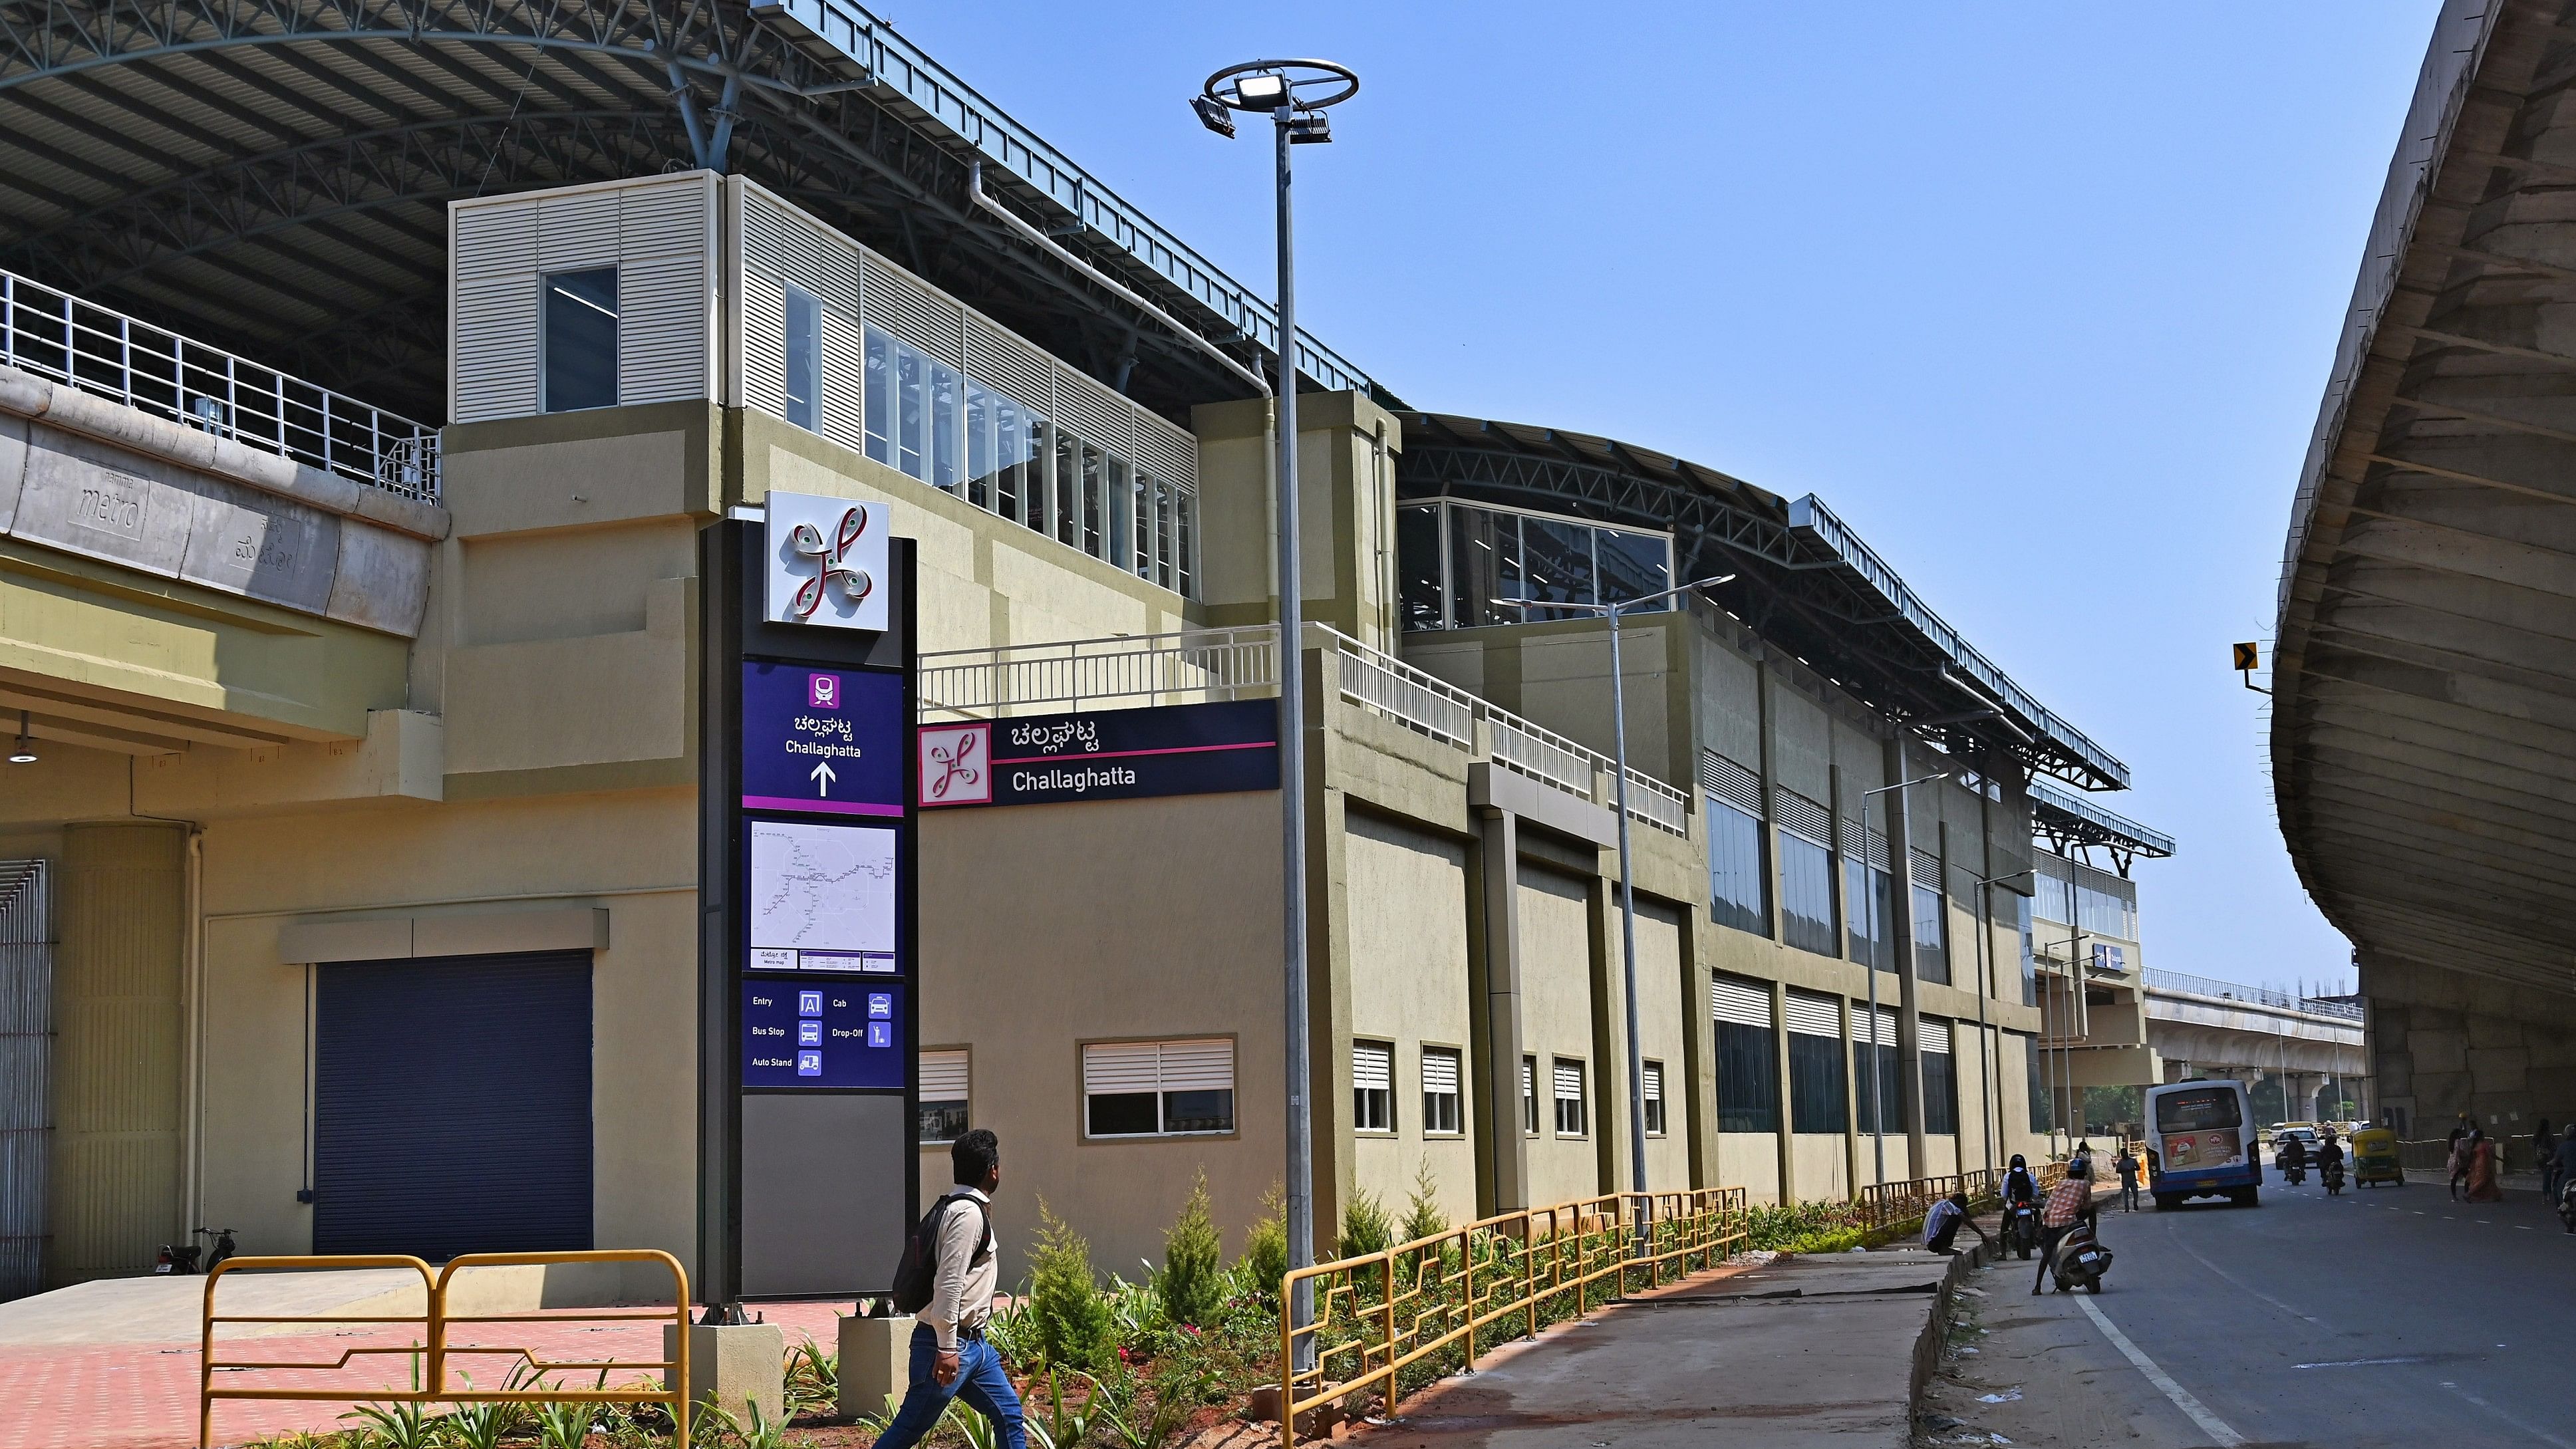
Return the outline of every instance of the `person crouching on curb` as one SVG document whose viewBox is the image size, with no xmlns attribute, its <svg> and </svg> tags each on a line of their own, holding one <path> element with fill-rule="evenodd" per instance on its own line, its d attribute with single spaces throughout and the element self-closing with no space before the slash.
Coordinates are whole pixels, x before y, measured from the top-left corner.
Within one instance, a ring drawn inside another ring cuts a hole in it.
<svg viewBox="0 0 2576 1449">
<path fill-rule="evenodd" d="M 2034 1280 L 2032 1295 L 2040 1294 L 2051 1270 L 2051 1260 L 2056 1247 L 2076 1223 L 2090 1215 L 2092 1186 L 2089 1161 L 2078 1160 L 2069 1164 L 2065 1177 L 2048 1195 L 2042 1207 L 2040 1218 L 2041 1236 L 2038 1255 L 2038 1272 Z"/>
<path fill-rule="evenodd" d="M 937 1427 L 952 1399 L 961 1397 L 993 1424 L 1003 1449 L 1026 1449 L 1022 1407 L 998 1353 L 984 1337 L 998 1283 L 997 1244 L 990 1223 L 989 1203 L 1000 1179 L 998 1139 L 990 1129 L 974 1129 L 951 1144 L 953 1175 L 958 1188 L 931 1209 L 937 1215 L 932 1292 L 914 1331 L 910 1347 L 909 1388 L 900 1409 L 875 1449 L 909 1449 Z"/>
<path fill-rule="evenodd" d="M 1963 1223 L 1991 1249 L 1993 1242 L 1968 1214 L 1969 1198 L 1962 1190 L 1936 1202 L 1925 1217 L 1923 1234 L 1925 1246 L 1932 1252 L 1953 1256 L 1957 1250 L 1951 1245 L 1959 1228 Z"/>
</svg>

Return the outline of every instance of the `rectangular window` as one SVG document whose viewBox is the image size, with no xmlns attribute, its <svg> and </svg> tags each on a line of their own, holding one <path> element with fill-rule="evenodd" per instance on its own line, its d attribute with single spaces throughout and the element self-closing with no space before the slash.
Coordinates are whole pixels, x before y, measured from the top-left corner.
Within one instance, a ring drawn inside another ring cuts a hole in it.
<svg viewBox="0 0 2576 1449">
<path fill-rule="evenodd" d="M 1153 1043 L 1099 1043 L 1084 1045 L 1082 1062 L 1086 1136 L 1119 1137 L 1224 1133 L 1234 1131 L 1234 1045 L 1227 1039 L 1203 1039 Z"/>
<path fill-rule="evenodd" d="M 996 394 L 978 385 L 969 384 L 966 390 L 966 418 L 968 501 L 977 507 L 989 510 L 995 508 L 993 487 L 997 452 L 996 424 L 998 399 Z"/>
<path fill-rule="evenodd" d="M 964 1049 L 921 1052 L 919 1062 L 918 1141 L 925 1145 L 947 1144 L 964 1135 L 970 1124 L 970 1053 Z"/>
<path fill-rule="evenodd" d="M 1719 1131 L 1771 1133 L 1779 1129 L 1779 1061 L 1770 989 L 1765 983 L 1721 975 L 1712 976 L 1712 1011 L 1716 1027 L 1716 1084 Z"/>
<path fill-rule="evenodd" d="M 1521 1090 L 1525 1134 L 1535 1138 L 1539 1133 L 1539 1114 L 1538 1101 L 1535 1089 L 1535 1057 L 1524 1055 L 1521 1065 Z"/>
<path fill-rule="evenodd" d="M 1080 522 L 1080 547 L 1092 557 L 1106 557 L 1103 515 L 1113 505 L 1109 496 L 1109 456 L 1099 449 L 1086 444 L 1082 450 L 1082 510 Z"/>
<path fill-rule="evenodd" d="M 1917 883 L 1912 888 L 1912 923 L 1915 972 L 1919 980 L 1947 985 L 1951 979 L 1947 938 L 1948 913 L 1944 894 L 1938 885 Z"/>
<path fill-rule="evenodd" d="M 1828 847 L 1785 829 L 1776 832 L 1779 861 L 1783 939 L 1793 947 L 1829 956 L 1840 955 L 1841 940 L 1836 921 L 1832 857 Z"/>
<path fill-rule="evenodd" d="M 1424 1047 L 1421 1055 L 1422 1129 L 1426 1135 L 1456 1135 L 1462 1132 L 1461 1094 L 1462 1060 L 1457 1049 Z"/>
<path fill-rule="evenodd" d="M 2019 1036 L 2024 1044 L 2028 1076 L 2027 1089 L 2029 1131 L 2036 1133 L 2047 1133 L 2053 1129 L 2055 1114 L 2053 1095 L 2045 1080 L 2037 1037 Z"/>
<path fill-rule="evenodd" d="M 1556 1135 L 1563 1137 L 1581 1137 L 1588 1131 L 1583 1062 L 1557 1057 L 1552 1064 Z"/>
<path fill-rule="evenodd" d="M 616 267 L 550 273 L 543 277 L 540 328 L 542 411 L 557 412 L 616 406 L 618 394 L 620 315 Z"/>
<path fill-rule="evenodd" d="M 931 363 L 930 368 L 930 435 L 928 445 L 930 468 L 926 481 L 946 492 L 957 493 L 961 485 L 959 450 L 961 436 L 960 407 L 963 380 L 959 373 L 943 364 Z"/>
<path fill-rule="evenodd" d="M 1847 1061 L 1837 1009 L 1831 999 L 1793 991 L 1788 996 L 1788 1039 L 1792 1131 L 1799 1133 L 1843 1133 L 1849 1121 L 1846 1075 Z"/>
<path fill-rule="evenodd" d="M 1711 918 L 1717 924 L 1767 937 L 1771 932 L 1760 820 L 1739 808 L 1708 794 L 1706 818 L 1712 898 Z"/>
<path fill-rule="evenodd" d="M 1440 504 L 1399 507 L 1396 520 L 1396 541 L 1402 599 L 1401 614 L 1405 630 L 1432 630 L 1446 627 L 1441 566 Z"/>
<path fill-rule="evenodd" d="M 1177 533 L 1179 518 L 1179 493 L 1172 483 L 1157 481 L 1157 545 L 1155 583 L 1170 590 L 1176 586 L 1175 572 L 1178 561 Z"/>
<path fill-rule="evenodd" d="M 1115 567 L 1132 575 L 1135 571 L 1133 530 L 1136 469 L 1122 460 L 1111 458 L 1109 462 L 1109 489 L 1103 511 L 1107 534 L 1107 551 L 1103 557 Z"/>
<path fill-rule="evenodd" d="M 1891 927 L 1893 912 L 1891 873 L 1846 855 L 1843 861 L 1848 915 L 1847 934 L 1851 958 L 1884 971 L 1894 971 L 1893 935 Z"/>
<path fill-rule="evenodd" d="M 1135 479 L 1132 503 L 1133 521 L 1132 560 L 1128 567 L 1130 572 L 1148 580 L 1153 577 L 1156 560 L 1155 500 L 1158 495 L 1159 481 L 1140 472 Z"/>
<path fill-rule="evenodd" d="M 1386 1133 L 1392 1131 L 1392 1045 L 1384 1043 L 1355 1042 L 1352 1049 L 1354 1094 L 1353 1127 L 1357 1132 Z"/>
<path fill-rule="evenodd" d="M 1957 1067 L 1950 1021 L 1924 1016 L 1918 1020 L 1918 1043 L 1925 1132 L 1936 1135 L 1957 1135 L 1958 1129 Z"/>
<path fill-rule="evenodd" d="M 1896 1011 L 1883 1005 L 1879 1010 L 1875 1045 L 1868 1040 L 1870 1011 L 1866 1003 L 1854 1003 L 1851 1008 L 1854 1104 L 1857 1117 L 1856 1128 L 1859 1132 L 1904 1131 L 1903 1086 Z"/>
<path fill-rule="evenodd" d="M 1052 520 L 1036 525 L 1064 544 L 1078 546 L 1077 522 L 1080 506 L 1081 467 L 1080 459 L 1084 444 L 1076 437 L 1059 426 L 1055 431 L 1053 468 L 1054 486 Z"/>
<path fill-rule="evenodd" d="M 929 429 L 928 390 L 930 359 L 912 347 L 899 343 L 894 346 L 894 416 L 892 429 L 896 468 L 916 480 L 927 480 L 925 455 Z"/>
<path fill-rule="evenodd" d="M 891 432 L 894 416 L 893 397 L 893 340 L 877 328 L 867 326 L 863 331 L 863 407 L 864 453 L 873 461 L 893 466 Z"/>
<path fill-rule="evenodd" d="M 1174 523 L 1174 580 L 1170 587 L 1186 597 L 1195 597 L 1197 524 L 1194 492 L 1175 490 Z"/>
<path fill-rule="evenodd" d="M 1642 1064 L 1643 1096 L 1643 1111 L 1646 1135 L 1651 1136 L 1665 1136 L 1665 1108 L 1663 1092 L 1664 1066 L 1660 1061 L 1648 1060 Z"/>
<path fill-rule="evenodd" d="M 820 384 L 820 305 L 817 297 L 791 285 L 784 287 L 783 310 L 784 397 L 786 422 L 811 430 L 818 430 Z"/>
<path fill-rule="evenodd" d="M 2022 1005 L 2036 1007 L 2039 1003 L 2034 942 L 2033 898 L 2014 894 L 2018 934 Z"/>
</svg>

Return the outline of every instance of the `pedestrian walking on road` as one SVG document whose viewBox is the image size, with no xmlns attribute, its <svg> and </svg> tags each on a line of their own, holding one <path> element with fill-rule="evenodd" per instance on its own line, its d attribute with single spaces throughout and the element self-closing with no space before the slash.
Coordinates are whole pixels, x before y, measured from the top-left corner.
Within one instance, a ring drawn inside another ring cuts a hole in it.
<svg viewBox="0 0 2576 1449">
<path fill-rule="evenodd" d="M 2476 1128 L 2456 1129 L 2452 1135 L 2449 1156 L 2446 1165 L 2449 1193 L 2452 1200 L 2457 1201 L 2469 1174 L 2476 1137 Z"/>
<path fill-rule="evenodd" d="M 2065 1178 L 2050 1191 L 2042 1207 L 2040 1217 L 2041 1237 L 2038 1256 L 2038 1270 L 2032 1291 L 2033 1296 L 2040 1294 L 2050 1272 L 2053 1251 L 2072 1227 L 2090 1214 L 2092 1187 L 2089 1162 L 2079 1160 L 2069 1164 Z"/>
<path fill-rule="evenodd" d="M 2540 1175 L 2545 1199 L 2554 1203 L 2554 1157 L 2557 1145 L 2557 1136 L 2547 1118 L 2541 1118 L 2532 1135 L 2535 1171 Z"/>
<path fill-rule="evenodd" d="M 956 1190 L 933 1205 L 906 1254 L 930 1257 L 929 1295 L 911 1339 L 908 1392 L 892 1423 L 876 1441 L 877 1449 L 910 1449 L 938 1426 L 953 1400 L 961 1397 L 991 1422 L 1001 1449 L 1027 1449 L 1022 1408 L 999 1355 L 984 1336 L 998 1284 L 997 1241 L 990 1224 L 990 1197 L 1000 1181 L 998 1138 L 990 1129 L 976 1129 L 961 1136 L 950 1148 Z M 898 1297 L 904 1290 L 898 1269 Z"/>
<path fill-rule="evenodd" d="M 2474 1130 L 2469 1140 L 2472 1146 L 2465 1202 L 2493 1202 L 2502 1200 L 2503 1195 L 2498 1180 L 2497 1143 Z"/>
<path fill-rule="evenodd" d="M 2138 1197 L 2138 1178 L 2141 1165 L 2132 1147 L 2124 1143 L 2115 1162 L 2120 1182 L 2121 1201 L 2124 1211 L 2136 1211 Z"/>
</svg>

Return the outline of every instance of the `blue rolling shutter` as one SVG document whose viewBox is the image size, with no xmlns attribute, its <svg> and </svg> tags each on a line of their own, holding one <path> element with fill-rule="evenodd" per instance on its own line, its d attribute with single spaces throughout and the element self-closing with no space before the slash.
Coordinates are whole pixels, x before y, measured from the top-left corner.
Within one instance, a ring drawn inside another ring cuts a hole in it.
<svg viewBox="0 0 2576 1449">
<path fill-rule="evenodd" d="M 589 1249 L 593 1243 L 591 956 L 580 952 L 323 965 L 318 968 L 315 1023 L 314 1252 L 333 1254 L 412 1254 L 436 1263 L 466 1252 Z"/>
</svg>

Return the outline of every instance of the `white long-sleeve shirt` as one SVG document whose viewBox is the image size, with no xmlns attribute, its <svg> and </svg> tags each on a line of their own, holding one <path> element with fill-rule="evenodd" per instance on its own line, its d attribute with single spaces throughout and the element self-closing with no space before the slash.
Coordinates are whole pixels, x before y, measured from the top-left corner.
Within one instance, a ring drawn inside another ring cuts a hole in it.
<svg viewBox="0 0 2576 1449">
<path fill-rule="evenodd" d="M 976 1260 L 987 1239 L 989 1200 L 979 1189 L 960 1186 L 951 1195 L 961 1200 L 951 1204 L 941 1220 L 932 1298 L 919 1318 L 934 1329 L 941 1350 L 954 1350 L 960 1331 L 979 1332 L 990 1317 L 992 1301 L 998 1286 L 998 1252 L 986 1251 Z"/>
</svg>

